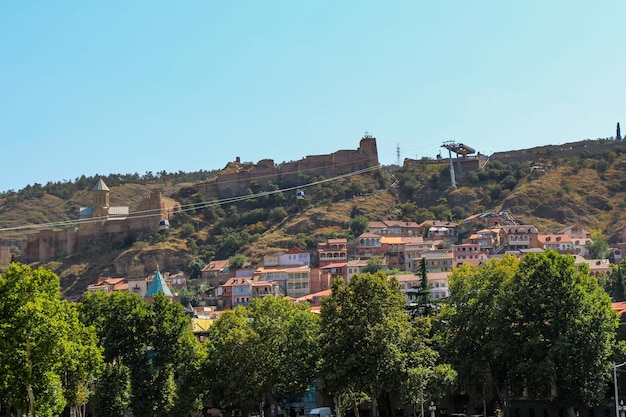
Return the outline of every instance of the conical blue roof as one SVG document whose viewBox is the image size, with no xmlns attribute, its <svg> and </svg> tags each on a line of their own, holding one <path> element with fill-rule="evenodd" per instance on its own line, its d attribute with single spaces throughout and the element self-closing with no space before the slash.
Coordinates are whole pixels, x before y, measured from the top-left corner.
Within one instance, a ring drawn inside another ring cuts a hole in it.
<svg viewBox="0 0 626 417">
<path fill-rule="evenodd" d="M 171 291 L 162 277 L 158 269 L 151 283 L 147 290 L 145 297 L 152 297 L 159 293 L 161 293 L 169 297 L 174 297 Z"/>
</svg>

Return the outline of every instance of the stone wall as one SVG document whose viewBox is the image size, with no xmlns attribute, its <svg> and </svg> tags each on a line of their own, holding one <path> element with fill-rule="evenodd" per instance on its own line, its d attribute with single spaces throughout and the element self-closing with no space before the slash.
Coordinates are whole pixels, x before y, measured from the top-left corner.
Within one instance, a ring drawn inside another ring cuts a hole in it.
<svg viewBox="0 0 626 417">
<path fill-rule="evenodd" d="M 4 268 L 8 266 L 12 259 L 12 255 L 10 251 L 11 247 L 10 246 L 0 245 L 0 268 Z"/>
<path fill-rule="evenodd" d="M 228 171 L 209 181 L 196 185 L 200 192 L 206 196 L 221 199 L 244 195 L 250 183 L 255 180 L 258 184 L 288 182 L 297 187 L 300 175 L 332 177 L 379 165 L 376 142 L 376 138 L 366 135 L 361 139 L 358 150 L 341 150 L 331 154 L 307 156 L 300 160 L 276 165 L 272 159 L 261 160 L 255 165 L 245 166 L 238 161 L 228 164 Z"/>
<path fill-rule="evenodd" d="M 600 139 L 598 140 L 587 140 L 567 143 L 560 145 L 548 145 L 519 150 L 501 152 L 497 152 L 491 155 L 490 160 L 499 160 L 505 163 L 509 164 L 513 162 L 532 162 L 557 158 L 567 158 L 583 156 L 598 156 L 608 151 L 617 152 L 626 152 L 626 141 L 620 140 L 614 140 Z"/>
<path fill-rule="evenodd" d="M 89 223 L 89 227 L 75 228 L 60 230 L 45 229 L 34 234 L 28 235 L 21 248 L 20 261 L 24 263 L 43 262 L 53 258 L 62 257 L 83 252 L 97 252 L 107 250 L 112 246 L 122 246 L 126 240 L 142 232 L 152 232 L 158 230 L 160 220 L 169 219 L 175 213 L 181 210 L 180 203 L 159 193 L 155 192 L 142 200 L 135 211 L 126 218 L 122 219 L 112 219 L 105 221 Z"/>
</svg>

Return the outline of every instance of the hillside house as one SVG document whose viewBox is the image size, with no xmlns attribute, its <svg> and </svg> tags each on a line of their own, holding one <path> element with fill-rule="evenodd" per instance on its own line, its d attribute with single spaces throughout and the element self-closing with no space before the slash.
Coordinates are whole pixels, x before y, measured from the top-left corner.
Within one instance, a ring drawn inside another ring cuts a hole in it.
<svg viewBox="0 0 626 417">
<path fill-rule="evenodd" d="M 514 226 L 504 226 L 500 228 L 500 241 L 501 245 L 499 249 L 496 249 L 495 253 L 502 253 L 502 250 L 507 251 L 514 251 L 532 248 L 540 248 L 541 246 L 538 240 L 538 232 L 535 226 L 531 225 L 516 225 Z"/>
<path fill-rule="evenodd" d="M 138 278 L 128 278 L 128 291 L 133 293 L 143 298 L 147 291 L 150 282 L 147 277 L 142 277 Z"/>
<path fill-rule="evenodd" d="M 322 275 L 323 274 L 327 274 L 331 276 L 331 281 L 336 278 L 341 278 L 345 280 L 347 273 L 347 262 L 340 262 L 336 263 L 328 264 L 324 266 L 319 268 Z"/>
<path fill-rule="evenodd" d="M 406 236 L 386 235 L 381 237 L 382 252 L 387 258 L 389 268 L 394 269 L 405 270 L 406 254 L 406 247 L 409 245 L 419 245 L 425 242 L 422 236 Z"/>
<path fill-rule="evenodd" d="M 352 276 L 358 273 L 362 273 L 363 268 L 367 265 L 367 260 L 351 260 L 347 262 L 346 269 L 345 281 L 349 284 L 351 280 Z"/>
<path fill-rule="evenodd" d="M 383 257 L 382 236 L 374 233 L 367 232 L 363 233 L 357 238 L 356 245 L 357 256 L 361 258 L 369 258 L 373 256 Z"/>
<path fill-rule="evenodd" d="M 453 267 L 454 259 L 453 253 L 451 249 L 434 249 L 436 250 L 427 251 L 422 253 L 421 257 L 425 259 L 426 268 L 428 273 L 437 272 L 445 272 L 452 271 Z"/>
<path fill-rule="evenodd" d="M 322 273 L 322 270 L 318 268 L 312 268 L 310 274 L 311 278 L 310 287 L 310 293 L 314 293 L 330 289 L 332 284 L 333 276 L 329 273 Z"/>
<path fill-rule="evenodd" d="M 470 216 L 466 218 L 462 221 L 465 230 L 469 229 L 473 229 L 478 228 L 475 226 L 480 226 L 490 228 L 497 228 L 503 225 L 505 220 L 502 213 L 486 212 L 475 214 Z"/>
<path fill-rule="evenodd" d="M 611 254 L 613 263 L 618 264 L 625 258 L 626 254 L 626 243 L 616 243 L 618 244 L 614 244 L 610 245 L 609 249 Z"/>
<path fill-rule="evenodd" d="M 429 239 L 434 240 L 444 240 L 453 241 L 456 237 L 458 233 L 458 225 L 455 223 L 447 221 L 431 220 L 421 222 L 420 229 L 424 235 L 427 235 Z"/>
<path fill-rule="evenodd" d="M 576 239 L 580 239 L 582 240 L 587 239 L 591 239 L 591 233 L 578 224 L 573 224 L 575 225 L 568 226 L 564 228 L 557 232 L 557 234 L 564 234 L 570 237 L 572 241 Z"/>
<path fill-rule="evenodd" d="M 211 285 L 218 285 L 226 282 L 226 280 L 230 277 L 229 260 L 213 260 L 204 266 L 201 271 L 201 278 L 208 281 Z"/>
<path fill-rule="evenodd" d="M 336 239 L 328 239 L 327 242 L 320 242 L 317 247 L 318 263 L 320 267 L 333 263 L 347 261 L 348 257 L 347 239 L 343 238 Z"/>
<path fill-rule="evenodd" d="M 310 293 L 311 283 L 311 267 L 304 265 L 295 265 L 291 266 L 261 267 L 256 269 L 254 273 L 254 277 L 262 281 L 276 281 L 281 289 L 281 293 L 293 298 L 298 298 Z"/>
<path fill-rule="evenodd" d="M 576 252 L 572 241 L 570 236 L 565 234 L 539 234 L 537 237 L 540 247 L 545 250 L 551 249 L 562 254 L 575 254 Z"/>
<path fill-rule="evenodd" d="M 448 278 L 452 271 L 447 271 L 445 272 L 435 272 L 427 273 L 427 279 L 430 289 L 432 298 L 438 300 L 443 299 L 449 296 L 448 283 Z M 409 303 L 415 301 L 415 290 L 421 287 L 421 276 L 414 274 L 399 274 L 395 276 Z"/>
<path fill-rule="evenodd" d="M 218 300 L 218 306 L 223 309 L 234 308 L 238 306 L 247 306 L 255 298 L 260 298 L 270 296 L 279 296 L 282 292 L 278 282 L 266 280 L 261 280 L 256 277 L 252 278 L 242 277 L 244 278 L 233 277 L 223 284 L 218 286 L 215 290 L 215 295 Z"/>
<path fill-rule="evenodd" d="M 281 251 L 266 255 L 263 258 L 263 266 L 278 266 L 299 265 L 303 265 L 310 266 L 311 262 L 311 258 L 309 253 L 300 249 L 296 247 L 292 247 L 286 252 Z"/>
<path fill-rule="evenodd" d="M 422 253 L 429 251 L 435 250 L 437 246 L 437 242 L 430 240 L 424 240 L 420 241 L 416 240 L 408 243 L 405 245 L 404 250 L 405 261 L 404 270 L 409 271 L 416 271 L 421 261 L 422 257 Z"/>
<path fill-rule="evenodd" d="M 371 221 L 368 226 L 367 232 L 382 235 L 413 236 L 421 235 L 420 225 L 415 222 L 411 222 L 392 220 L 384 220 L 380 221 Z"/>
<path fill-rule="evenodd" d="M 306 295 L 295 300 L 296 302 L 300 303 L 309 302 L 312 312 L 319 313 L 321 303 L 322 299 L 331 295 L 333 290 L 328 289 L 321 291 L 317 292 Z"/>
<path fill-rule="evenodd" d="M 89 284 L 87 288 L 87 292 L 94 292 L 101 291 L 109 294 L 115 291 L 129 291 L 129 285 L 126 278 L 99 277 L 93 282 Z"/>
<path fill-rule="evenodd" d="M 453 260 L 453 265 L 458 266 L 464 264 L 474 266 L 480 265 L 482 263 L 488 258 L 488 252 L 481 250 L 480 243 L 463 243 L 465 244 L 454 245 L 452 246 Z"/>
<path fill-rule="evenodd" d="M 586 259 L 578 255 L 574 255 L 575 259 L 575 264 L 579 265 L 583 263 L 587 264 L 589 266 L 590 274 L 595 277 L 605 274 L 610 274 L 612 270 L 610 262 L 608 259 Z"/>
<path fill-rule="evenodd" d="M 483 229 L 476 232 L 470 235 L 469 239 L 467 239 L 467 243 L 478 244 L 481 250 L 486 252 L 489 254 L 494 254 L 501 245 L 500 239 L 501 237 L 500 232 L 500 228 L 494 228 L 492 229 Z"/>
</svg>

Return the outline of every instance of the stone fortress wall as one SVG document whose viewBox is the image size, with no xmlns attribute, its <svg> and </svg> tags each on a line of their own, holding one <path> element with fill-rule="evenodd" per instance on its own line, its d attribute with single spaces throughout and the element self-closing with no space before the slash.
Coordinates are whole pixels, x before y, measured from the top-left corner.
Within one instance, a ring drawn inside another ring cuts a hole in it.
<svg viewBox="0 0 626 417">
<path fill-rule="evenodd" d="M 122 245 L 127 238 L 142 231 L 148 232 L 157 230 L 160 220 L 168 219 L 181 208 L 179 203 L 171 198 L 165 197 L 159 192 L 153 192 L 142 200 L 134 212 L 127 217 L 118 219 L 112 219 L 85 224 L 84 227 L 77 226 L 61 230 L 46 229 L 27 236 L 21 247 L 19 261 L 24 263 L 43 262 L 55 258 L 82 252 L 91 253 L 106 250 L 113 245 Z"/>
<path fill-rule="evenodd" d="M 452 158 L 455 168 L 461 164 L 463 171 L 478 171 L 491 161 L 498 160 L 504 163 L 509 164 L 516 162 L 535 162 L 546 161 L 556 158 L 569 158 L 583 156 L 596 156 L 604 154 L 606 152 L 626 152 L 626 140 L 599 139 L 565 143 L 561 145 L 547 145 L 524 149 L 500 152 L 496 152 L 488 156 L 480 154 L 474 155 L 469 155 L 464 158 L 460 157 Z M 414 165 L 425 162 L 431 164 L 448 164 L 449 158 L 439 158 L 435 159 L 427 158 L 421 160 L 406 158 L 403 165 Z"/>
<path fill-rule="evenodd" d="M 621 152 L 626 151 L 626 141 L 622 140 L 600 139 L 595 140 L 587 140 L 575 142 L 571 142 L 560 145 L 546 145 L 526 149 L 494 153 L 490 156 L 490 160 L 499 160 L 508 164 L 515 162 L 530 162 L 544 160 L 548 160 L 554 158 L 568 158 L 582 156 L 598 156 L 608 151 L 617 152 Z"/>
<path fill-rule="evenodd" d="M 379 165 L 376 142 L 375 138 L 367 134 L 361 139 L 358 150 L 341 150 L 331 154 L 307 156 L 300 160 L 284 163 L 277 165 L 270 159 L 261 160 L 256 164 L 242 164 L 239 160 L 229 163 L 219 176 L 196 186 L 203 195 L 219 199 L 244 195 L 250 183 L 254 181 L 260 184 L 270 182 L 277 183 L 286 181 L 297 183 L 299 175 L 332 177 Z"/>
</svg>

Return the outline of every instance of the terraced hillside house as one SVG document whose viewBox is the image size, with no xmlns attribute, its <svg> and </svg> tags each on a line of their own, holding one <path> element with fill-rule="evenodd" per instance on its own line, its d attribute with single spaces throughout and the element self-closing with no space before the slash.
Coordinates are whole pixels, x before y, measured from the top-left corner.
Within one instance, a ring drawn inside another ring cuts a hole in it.
<svg viewBox="0 0 626 417">
<path fill-rule="evenodd" d="M 345 262 L 348 258 L 348 243 L 346 238 L 339 238 L 337 239 L 329 239 L 325 242 L 318 243 L 317 248 L 318 264 L 320 268 L 332 263 Z"/>
</svg>

